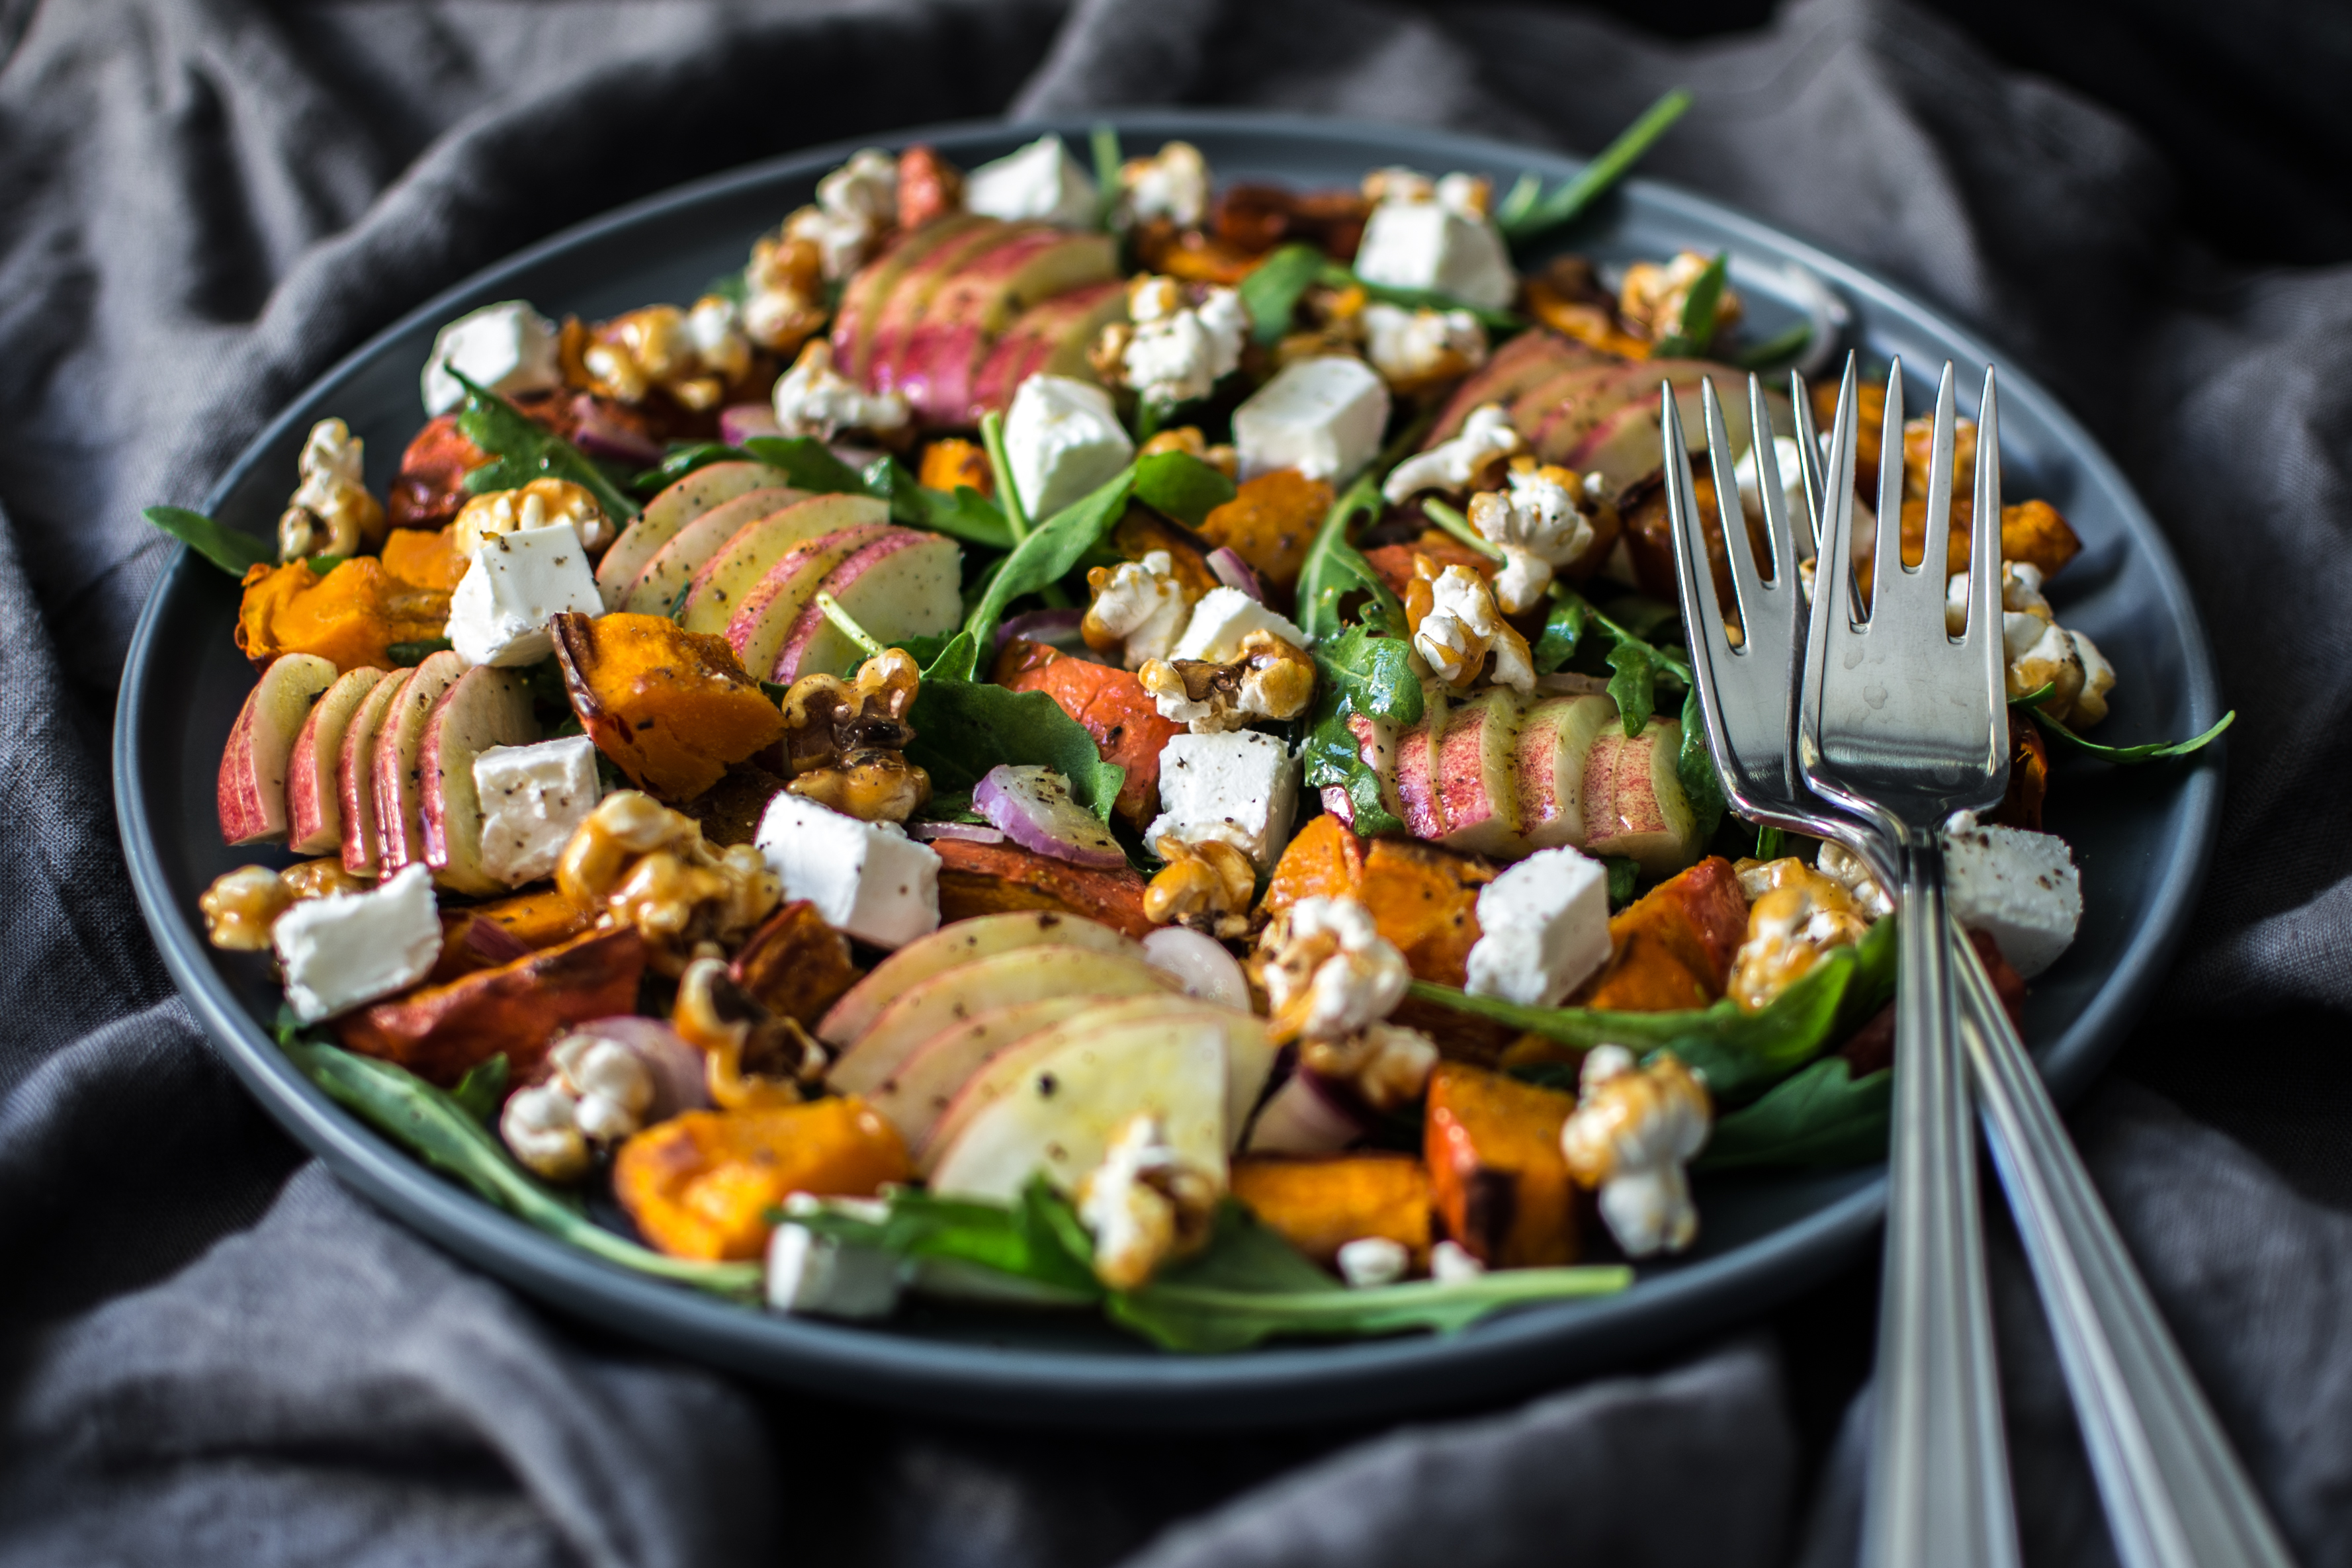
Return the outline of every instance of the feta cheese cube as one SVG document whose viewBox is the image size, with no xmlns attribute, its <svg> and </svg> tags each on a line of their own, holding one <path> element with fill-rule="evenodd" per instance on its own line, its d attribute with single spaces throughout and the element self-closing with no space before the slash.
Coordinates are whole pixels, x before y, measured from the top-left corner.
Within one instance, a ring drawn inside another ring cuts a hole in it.
<svg viewBox="0 0 2352 1568">
<path fill-rule="evenodd" d="M 1133 456 L 1134 446 L 1103 388 L 1074 378 L 1043 374 L 1029 376 L 1017 389 L 1004 420 L 1004 445 L 1014 487 L 1033 521 L 1042 521 L 1114 478 Z"/>
<path fill-rule="evenodd" d="M 1606 868 L 1573 847 L 1544 849 L 1505 870 L 1478 893 L 1477 910 L 1481 935 L 1468 956 L 1466 992 L 1533 1006 L 1554 1006 L 1610 960 L 1612 950 Z"/>
<path fill-rule="evenodd" d="M 852 1320 L 873 1320 L 887 1317 L 896 1309 L 900 1291 L 899 1260 L 885 1250 L 816 1235 L 802 1225 L 788 1222 L 778 1226 L 771 1236 L 766 1264 L 767 1304 L 775 1311 Z"/>
<path fill-rule="evenodd" d="M 454 649 L 470 665 L 520 667 L 551 657 L 553 647 L 547 623 L 555 614 L 572 611 L 601 616 L 604 607 L 577 529 L 565 522 L 491 536 L 474 551 L 469 567 L 452 595 L 446 633 Z"/>
<path fill-rule="evenodd" d="M 554 388 L 562 384 L 558 327 L 524 300 L 510 300 L 482 307 L 446 324 L 438 332 L 421 377 L 423 401 L 429 415 L 437 416 L 459 407 L 467 395 L 451 370 L 457 371 L 486 389 L 505 395 Z"/>
<path fill-rule="evenodd" d="M 472 773 L 484 815 L 482 843 L 484 867 L 489 876 L 511 887 L 551 875 L 569 837 L 597 804 L 602 795 L 594 743 L 585 735 L 564 737 L 524 746 L 495 746 L 477 755 Z"/>
<path fill-rule="evenodd" d="M 1507 308 L 1516 294 L 1517 281 L 1501 236 L 1490 221 L 1436 200 L 1381 202 L 1372 209 L 1353 267 L 1358 276 L 1368 282 L 1444 293 L 1468 304 L 1493 309 Z"/>
<path fill-rule="evenodd" d="M 271 930 L 271 940 L 284 974 L 288 1001 L 302 1023 L 313 1023 L 400 991 L 422 980 L 438 960 L 442 940 L 429 870 L 413 863 L 374 889 L 299 901 L 278 919 Z"/>
<path fill-rule="evenodd" d="M 1283 742 L 1256 731 L 1240 731 L 1212 734 L 1180 734 L 1170 739 L 1160 755 L 1160 814 L 1145 832 L 1147 844 L 1171 835 L 1189 844 L 1219 839 L 1245 852 L 1262 872 L 1269 871 L 1287 841 L 1297 805 L 1301 765 Z"/>
<path fill-rule="evenodd" d="M 1007 221 L 1036 219 L 1068 227 L 1093 227 L 1097 216 L 1097 190 L 1092 178 L 1069 153 L 1058 135 L 1049 133 L 1006 156 L 971 170 L 965 180 L 965 207 L 971 212 Z"/>
<path fill-rule="evenodd" d="M 1336 1263 L 1342 1279 L 1349 1288 L 1364 1289 L 1390 1285 L 1406 1277 L 1412 1260 L 1406 1247 L 1390 1237 L 1374 1236 L 1356 1238 L 1341 1245 L 1336 1253 Z"/>
<path fill-rule="evenodd" d="M 2083 912 L 2079 877 L 2065 842 L 2053 835 L 1995 825 L 1979 825 L 1972 813 L 1957 813 L 1947 826 L 1945 844 L 1946 899 L 1952 916 L 1966 929 L 1986 931 L 2021 977 L 2031 978 L 2048 969 L 2073 942 Z"/>
<path fill-rule="evenodd" d="M 859 940 L 894 949 L 936 930 L 940 922 L 938 888 L 940 858 L 928 846 L 910 839 L 896 823 L 870 823 L 833 810 L 798 795 L 777 795 L 764 812 L 755 841 L 781 881 L 786 900 L 810 900 L 826 922 Z"/>
<path fill-rule="evenodd" d="M 1309 645 L 1309 637 L 1293 622 L 1238 589 L 1220 586 L 1202 597 L 1195 606 L 1169 658 L 1230 663 L 1241 657 L 1241 642 L 1254 631 L 1264 630 L 1302 649 Z"/>
<path fill-rule="evenodd" d="M 1297 362 L 1286 368 L 1237 407 L 1231 420 L 1244 479 L 1281 468 L 1295 468 L 1308 478 L 1343 484 L 1376 457 L 1391 406 L 1386 384 L 1370 366 L 1349 356 L 1325 356 Z"/>
</svg>

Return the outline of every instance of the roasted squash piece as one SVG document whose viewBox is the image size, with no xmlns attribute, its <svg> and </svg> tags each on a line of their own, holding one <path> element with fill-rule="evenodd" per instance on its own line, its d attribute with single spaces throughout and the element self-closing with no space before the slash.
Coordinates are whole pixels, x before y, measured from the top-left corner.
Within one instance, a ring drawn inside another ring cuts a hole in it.
<svg viewBox="0 0 2352 1568">
<path fill-rule="evenodd" d="M 979 443 L 959 437 L 942 437 L 930 442 L 922 452 L 918 481 L 922 487 L 952 494 L 959 487 L 971 488 L 984 497 L 993 495 L 993 478 L 985 451 Z"/>
<path fill-rule="evenodd" d="M 340 671 L 393 666 L 388 645 L 441 637 L 449 616 L 449 594 L 395 578 L 373 557 L 347 558 L 321 576 L 304 561 L 274 567 L 258 563 L 247 570 L 235 637 L 238 647 L 261 669 L 287 653 L 308 653 L 331 660 Z"/>
<path fill-rule="evenodd" d="M 1143 505 L 1130 506 L 1111 536 L 1112 548 L 1127 559 L 1139 561 L 1153 551 L 1168 552 L 1176 581 L 1197 598 L 1223 584 L 1206 563 L 1210 546 L 1198 533 Z"/>
<path fill-rule="evenodd" d="M 1415 978 L 1454 987 L 1465 983 L 1468 953 L 1480 936 L 1475 905 L 1479 890 L 1496 875 L 1485 861 L 1414 841 L 1381 838 L 1373 840 L 1364 857 L 1362 879 L 1356 897 L 1372 914 L 1380 933 L 1399 947 Z"/>
<path fill-rule="evenodd" d="M 589 919 L 568 899 L 554 889 L 542 889 L 441 915 L 444 935 L 443 952 L 426 982 L 436 985 L 481 970 L 497 967 L 577 936 L 588 928 Z"/>
<path fill-rule="evenodd" d="M 1333 486 L 1286 467 L 1242 482 L 1234 499 L 1213 510 L 1203 521 L 1201 531 L 1213 546 L 1234 549 L 1269 587 L 1287 591 L 1296 584 L 1318 527 L 1335 502 Z"/>
<path fill-rule="evenodd" d="M 550 1044 L 579 1023 L 634 1011 L 646 957 L 644 945 L 633 928 L 591 932 L 559 946 L 362 1008 L 334 1026 L 345 1048 L 395 1063 L 445 1088 L 492 1056 L 506 1054 L 513 1081 L 525 1082 L 536 1072 Z"/>
<path fill-rule="evenodd" d="M 2080 539 L 2060 513 L 2046 501 L 2032 500 L 2003 507 L 2001 514 L 2002 557 L 2005 563 L 2035 565 L 2046 577 L 2063 568 L 2081 550 Z M 1948 542 L 1946 576 L 1966 572 L 1971 557 L 1973 498 L 1964 493 L 1955 493 Z M 1901 531 L 1905 561 L 1915 567 L 1925 555 L 1926 500 L 1914 498 L 1904 502 Z M 1874 581 L 1870 562 L 1857 562 L 1857 576 L 1862 592 L 1869 593 Z"/>
<path fill-rule="evenodd" d="M 457 550 L 455 527 L 438 530 L 398 529 L 387 538 L 382 551 L 382 566 L 392 577 L 413 585 L 446 593 L 454 592 L 471 563 Z"/>
<path fill-rule="evenodd" d="M 1560 1147 L 1561 1128 L 1575 1107 L 1575 1097 L 1476 1068 L 1451 1062 L 1441 1064 L 1432 1077 L 1427 1100 L 1424 1153 L 1435 1207 L 1448 1237 L 1490 1267 L 1531 1267 L 1570 1263 L 1579 1252 L 1574 1189 Z"/>
<path fill-rule="evenodd" d="M 1293 837 L 1272 873 L 1262 904 L 1269 913 L 1277 912 L 1307 897 L 1355 897 L 1363 878 L 1367 842 L 1328 814 L 1315 816 Z"/>
<path fill-rule="evenodd" d="M 1874 491 L 1880 460 L 1881 431 L 1885 415 L 1885 387 L 1883 381 L 1862 380 L 1857 387 L 1856 473 Z M 1840 384 L 1837 377 L 1826 377 L 1811 384 L 1809 389 L 1817 430 L 1827 432 L 1834 429 Z"/>
<path fill-rule="evenodd" d="M 730 967 L 730 979 L 772 1013 L 810 1026 L 860 977 L 846 936 L 826 923 L 809 900 L 786 902 L 751 936 Z"/>
<path fill-rule="evenodd" d="M 786 731 L 782 710 L 748 675 L 724 637 L 689 633 L 666 616 L 635 614 L 587 615 L 566 612 L 551 620 L 556 651 L 572 708 L 599 749 L 640 787 L 670 801 L 689 800 L 712 788 L 728 768 L 774 744 Z"/>
<path fill-rule="evenodd" d="M 1727 987 L 1732 962 L 1747 934 L 1748 900 L 1729 861 L 1712 856 L 1662 884 L 1612 919 L 1612 956 L 1608 965 L 1572 997 L 1570 1005 L 1608 1011 L 1654 1012 L 1705 1007 L 1721 997 Z"/>
<path fill-rule="evenodd" d="M 1144 912 L 1145 879 L 1131 868 L 1094 871 L 1006 844 L 985 844 L 942 838 L 930 846 L 942 858 L 939 891 L 941 924 L 977 916 L 1024 910 L 1054 910 L 1083 915 L 1139 940 L 1157 928 Z"/>
<path fill-rule="evenodd" d="M 1160 757 L 1170 738 L 1186 731 L 1184 726 L 1163 718 L 1135 673 L 1066 655 L 1044 643 L 1013 639 L 998 660 L 993 672 L 996 682 L 1013 691 L 1042 690 L 1092 735 L 1105 761 L 1127 769 L 1114 810 L 1139 827 L 1158 811 Z"/>
<path fill-rule="evenodd" d="M 2031 831 L 2041 831 L 2049 780 L 2049 757 L 2047 742 L 2032 720 L 2020 710 L 2011 710 L 2011 765 L 2006 795 L 1999 809 L 1986 820 Z"/>
<path fill-rule="evenodd" d="M 1489 581 L 1500 571 L 1496 562 L 1433 528 L 1413 542 L 1382 545 L 1364 552 L 1366 559 L 1392 592 L 1402 599 L 1415 577 L 1414 556 L 1426 555 L 1439 569 L 1461 565 Z"/>
<path fill-rule="evenodd" d="M 724 1111 L 691 1111 L 636 1133 L 623 1145 L 614 1166 L 614 1194 L 649 1243 L 670 1256 L 707 1260 L 759 1258 L 773 1227 L 768 1215 L 795 1191 L 827 1196 L 873 1196 L 884 1184 L 908 1180 L 913 1173 L 903 1142 L 892 1125 L 860 1100 L 851 1096 L 796 1105 Z"/>
<path fill-rule="evenodd" d="M 1416 1268 L 1425 1267 L 1431 1242 L 1432 1187 L 1428 1170 L 1421 1161 L 1402 1154 L 1369 1153 L 1306 1159 L 1257 1156 L 1236 1160 L 1230 1172 L 1231 1193 L 1262 1221 L 1318 1263 L 1333 1267 L 1339 1249 L 1349 1241 L 1378 1236 L 1406 1247 Z"/>
</svg>

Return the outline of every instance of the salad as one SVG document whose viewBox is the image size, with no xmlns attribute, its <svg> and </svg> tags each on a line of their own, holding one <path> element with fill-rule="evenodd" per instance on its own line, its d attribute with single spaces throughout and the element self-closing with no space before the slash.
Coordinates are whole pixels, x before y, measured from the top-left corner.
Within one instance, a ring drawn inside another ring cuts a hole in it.
<svg viewBox="0 0 2352 1568">
<path fill-rule="evenodd" d="M 234 637 L 257 675 L 221 757 L 218 819 L 228 844 L 277 847 L 202 895 L 209 938 L 283 982 L 278 1043 L 304 1074 L 415 1154 L 523 1219 L 616 1264 L 794 1313 L 883 1320 L 916 1293 L 998 1309 L 1095 1310 L 1173 1350 L 1459 1327 L 1508 1306 L 1616 1291 L 1699 1233 L 1692 1175 L 1875 1159 L 1886 1137 L 1895 947 L 1888 896 L 1850 856 L 1727 815 L 1690 710 L 1661 476 L 1659 388 L 1827 360 L 1809 329 L 1751 331 L 1724 256 L 1532 259 L 1673 121 L 1676 94 L 1566 187 L 1385 168 L 1340 191 L 1224 182 L 1183 142 L 1129 159 L 1106 128 L 1084 159 L 1054 135 L 967 172 L 924 147 L 858 153 L 699 299 L 588 322 L 504 300 L 443 326 L 420 376 L 423 421 L 384 496 L 366 488 L 361 438 L 333 417 L 310 430 L 273 542 L 171 508 L 148 514 L 242 582 Z M 2041 829 L 2053 743 L 2135 762 L 2194 747 L 2096 747 L 2117 674 L 2043 593 L 2080 546 L 2056 510 L 2029 500 L 2000 518 L 2015 766 L 2000 809 L 1953 833 L 1950 899 L 2011 1005 L 2073 940 L 2082 900 L 2067 846 Z M 1732 497 L 1697 480 L 1709 525 L 1759 526 L 1752 450 Z M 1923 540 L 1927 421 L 1905 427 L 1906 539 Z M 1733 396 L 1734 438 L 1799 473 L 1792 422 L 1751 434 Z M 1879 415 L 1864 400 L 1860 471 L 1875 467 Z M 1789 376 L 1825 425 L 1836 387 Z"/>
</svg>

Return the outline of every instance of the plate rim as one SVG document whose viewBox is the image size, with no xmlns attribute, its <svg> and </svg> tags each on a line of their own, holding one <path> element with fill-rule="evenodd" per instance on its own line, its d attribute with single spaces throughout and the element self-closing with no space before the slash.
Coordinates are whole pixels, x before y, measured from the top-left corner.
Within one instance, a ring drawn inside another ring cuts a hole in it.
<svg viewBox="0 0 2352 1568">
<path fill-rule="evenodd" d="M 128 648 L 113 727 L 110 784 L 134 895 L 174 983 L 232 1069 L 284 1128 L 373 1204 L 442 1247 L 561 1312 L 606 1325 L 694 1360 L 838 1397 L 1013 1424 L 1104 1428 L 1234 1429 L 1364 1416 L 1522 1394 L 1725 1325 L 1715 1303 L 1735 1294 L 1747 1321 L 1829 1274 L 1867 1247 L 1885 1210 L 1885 1168 L 1817 1211 L 1731 1251 L 1651 1278 L 1622 1296 L 1505 1316 L 1462 1335 L 1276 1347 L 1218 1358 L 1039 1351 L 930 1340 L 767 1312 L 637 1275 L 578 1252 L 428 1170 L 329 1099 L 289 1064 L 215 972 L 202 938 L 170 899 L 153 813 L 138 788 L 151 647 L 168 599 L 191 573 L 213 570 L 180 546 L 150 591 Z M 361 370 L 393 342 L 513 275 L 638 224 L 824 168 L 860 146 L 1076 133 L 1100 121 L 1153 135 L 1210 131 L 1288 141 L 1412 141 L 1431 157 L 1572 173 L 1584 161 L 1556 151 L 1448 130 L 1304 114 L 1193 109 L 1108 110 L 1095 115 L 940 122 L 834 142 L 688 181 L 590 217 L 499 258 L 405 310 L 288 398 L 206 492 L 205 510 L 217 510 L 308 404 Z M 2116 963 L 2074 1022 L 2038 1057 L 2055 1099 L 2070 1101 L 2121 1044 L 2184 933 L 2214 851 L 2225 753 L 2211 747 L 2178 781 L 2189 853 L 2170 857 Z M 2020 369 L 2003 395 L 2033 405 L 2072 461 L 2118 501 L 2131 544 L 2147 552 L 2158 588 L 2181 626 L 2180 695 L 2198 729 L 2217 716 L 2220 687 L 2206 631 L 2166 537 L 2107 451 L 2037 379 Z M 1911 318 L 1982 363 L 2000 363 L 1981 333 L 1832 250 L 1717 199 L 1640 176 L 1625 184 L 1646 205 L 1741 237 L 1813 268 L 1842 293 Z"/>
</svg>

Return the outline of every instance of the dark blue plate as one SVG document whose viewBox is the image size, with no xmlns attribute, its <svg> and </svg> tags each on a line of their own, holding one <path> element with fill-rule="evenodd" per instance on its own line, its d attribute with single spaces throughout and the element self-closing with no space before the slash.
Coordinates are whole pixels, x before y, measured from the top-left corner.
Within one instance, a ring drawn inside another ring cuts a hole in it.
<svg viewBox="0 0 2352 1568">
<path fill-rule="evenodd" d="M 1885 1203 L 1883 1167 L 1701 1182 L 1702 1242 L 1615 1299 L 1525 1310 L 1452 1337 L 1295 1345 L 1213 1358 L 1164 1355 L 1091 1321 L 919 1310 L 881 1328 L 852 1327 L 766 1314 L 637 1276 L 573 1251 L 439 1178 L 331 1102 L 287 1064 L 266 1032 L 278 997 L 257 960 L 215 954 L 204 942 L 195 900 L 213 877 L 255 857 L 220 844 L 213 786 L 223 742 L 254 676 L 230 640 L 237 592 L 224 574 L 184 552 L 158 584 L 137 628 L 118 706 L 114 768 L 118 808 L 135 889 L 169 968 L 230 1064 L 271 1112 L 347 1183 L 442 1246 L 560 1310 L 717 1365 L 834 1394 L 993 1420 L 1144 1427 L 1263 1425 L 1391 1414 L 1522 1393 L 1757 1316 L 1852 1258 L 1873 1241 Z M 208 500 L 226 523 L 270 538 L 310 424 L 337 415 L 366 439 L 371 485 L 381 492 L 422 417 L 417 376 L 437 325 L 478 304 L 516 297 L 593 320 L 653 300 L 688 300 L 812 194 L 815 181 L 856 149 L 845 143 L 687 186 L 552 237 L 423 305 L 321 377 L 254 441 Z M 2180 935 L 2216 835 L 2221 763 L 2211 752 L 2195 763 L 2126 772 L 2062 759 L 2049 818 L 2084 868 L 2086 915 L 2074 949 L 2034 986 L 2026 1029 L 2061 1100 L 2080 1089 L 2122 1038 Z M 2221 711 L 2206 640 L 2170 551 L 2126 480 L 2077 422 L 2028 376 L 2002 367 L 2007 493 L 2048 498 L 2075 524 L 2087 548 L 2056 584 L 2065 622 L 2092 635 L 2120 672 L 2119 694 L 2101 740 L 2124 742 L 2198 733 Z M 1990 346 L 1868 273 L 1714 202 L 1637 179 L 1559 242 L 1607 261 L 1727 248 L 1759 342 L 1802 308 L 1805 268 L 1851 310 L 1847 335 L 1867 355 L 1901 355 L 1916 376 L 1954 358 L 1972 389 Z M 1368 169 L 1389 164 L 1485 173 L 1501 188 L 1528 168 L 1558 182 L 1579 165 L 1556 154 L 1409 128 L 1243 114 L 1166 113 L 1119 117 L 1130 149 L 1181 136 L 1201 146 L 1220 179 L 1269 179 L 1304 186 L 1353 185 Z M 912 132 L 968 168 L 1047 129 L 984 124 Z M 1083 149 L 1087 124 L 1051 124 Z"/>
</svg>

